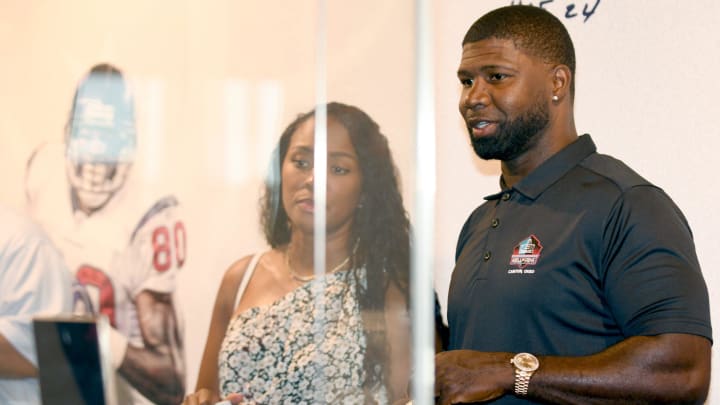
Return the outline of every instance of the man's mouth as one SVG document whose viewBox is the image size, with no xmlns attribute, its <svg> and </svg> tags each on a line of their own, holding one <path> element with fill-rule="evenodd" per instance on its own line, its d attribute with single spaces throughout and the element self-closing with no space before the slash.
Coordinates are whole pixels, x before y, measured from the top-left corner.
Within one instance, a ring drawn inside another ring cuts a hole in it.
<svg viewBox="0 0 720 405">
<path fill-rule="evenodd" d="M 491 135 L 495 133 L 498 124 L 495 122 L 482 120 L 480 121 L 476 121 L 472 123 L 471 122 L 470 131 L 472 138 L 477 138 Z"/>
</svg>

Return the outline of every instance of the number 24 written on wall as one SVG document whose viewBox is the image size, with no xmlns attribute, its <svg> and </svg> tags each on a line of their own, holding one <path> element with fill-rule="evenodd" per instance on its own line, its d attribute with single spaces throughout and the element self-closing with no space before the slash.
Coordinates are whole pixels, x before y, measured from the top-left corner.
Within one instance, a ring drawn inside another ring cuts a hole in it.
<svg viewBox="0 0 720 405">
<path fill-rule="evenodd" d="M 585 2 L 581 12 L 584 17 L 583 23 L 587 21 L 596 11 L 599 4 L 601 0 L 594 0 L 594 5 L 590 6 L 591 2 Z M 574 2 L 570 2 L 570 3 L 566 5 L 565 18 L 570 19 L 574 18 L 578 16 L 578 8 Z M 536 2 L 538 7 L 543 8 L 548 4 L 555 2 L 555 0 L 541 0 Z M 534 5 L 532 1 L 523 2 L 522 0 L 512 0 L 510 5 L 521 5 L 525 4 L 530 5 Z"/>
</svg>

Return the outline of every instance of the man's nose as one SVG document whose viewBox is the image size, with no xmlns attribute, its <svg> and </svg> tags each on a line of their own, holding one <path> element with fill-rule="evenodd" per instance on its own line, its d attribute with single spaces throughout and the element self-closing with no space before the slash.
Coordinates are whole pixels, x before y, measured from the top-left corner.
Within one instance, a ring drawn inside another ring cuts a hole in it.
<svg viewBox="0 0 720 405">
<path fill-rule="evenodd" d="M 463 106 L 468 109 L 478 109 L 486 107 L 490 102 L 490 96 L 488 92 L 486 87 L 483 82 L 475 82 L 472 86 L 466 89 L 463 96 Z"/>
</svg>

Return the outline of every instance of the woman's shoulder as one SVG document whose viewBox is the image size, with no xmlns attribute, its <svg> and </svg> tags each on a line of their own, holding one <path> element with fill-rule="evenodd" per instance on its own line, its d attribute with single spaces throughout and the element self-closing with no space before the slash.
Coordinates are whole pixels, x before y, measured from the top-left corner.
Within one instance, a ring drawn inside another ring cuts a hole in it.
<svg viewBox="0 0 720 405">
<path fill-rule="evenodd" d="M 229 311 L 233 309 L 236 295 L 242 281 L 247 271 L 252 271 L 250 265 L 256 257 L 258 258 L 268 252 L 258 252 L 253 254 L 247 255 L 237 260 L 230 265 L 225 272 L 220 285 L 219 294 L 220 298 L 223 303 L 223 306 L 228 306 Z"/>
<path fill-rule="evenodd" d="M 231 281 L 236 280 L 239 282 L 241 279 L 253 258 L 257 255 L 263 254 L 259 252 L 253 254 L 247 255 L 237 260 L 230 265 L 225 272 L 223 281 Z"/>
<path fill-rule="evenodd" d="M 222 283 L 233 286 L 233 291 L 236 289 L 245 277 L 247 272 L 254 272 L 255 268 L 270 267 L 274 268 L 278 266 L 278 262 L 284 257 L 282 253 L 276 249 L 270 249 L 245 256 L 237 260 L 230 265 L 224 274 Z"/>
<path fill-rule="evenodd" d="M 232 263 L 226 271 L 224 277 L 227 281 L 236 280 L 241 281 L 247 271 L 252 271 L 251 267 L 262 266 L 265 264 L 270 263 L 275 264 L 278 260 L 282 261 L 283 255 L 281 252 L 276 249 L 270 249 L 245 256 Z"/>
</svg>

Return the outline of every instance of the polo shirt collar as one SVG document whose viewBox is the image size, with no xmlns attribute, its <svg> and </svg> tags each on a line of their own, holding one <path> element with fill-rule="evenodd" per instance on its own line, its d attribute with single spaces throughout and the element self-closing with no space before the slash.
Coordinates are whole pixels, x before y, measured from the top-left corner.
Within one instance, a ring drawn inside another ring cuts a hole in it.
<svg viewBox="0 0 720 405">
<path fill-rule="evenodd" d="M 591 154 L 596 152 L 596 147 L 589 134 L 583 134 L 575 141 L 549 158 L 533 171 L 511 188 L 522 194 L 526 197 L 534 200 L 545 190 L 561 178 L 573 168 Z M 486 200 L 492 200 L 500 198 L 508 189 L 501 176 L 500 181 L 502 191 L 485 197 Z"/>
</svg>

